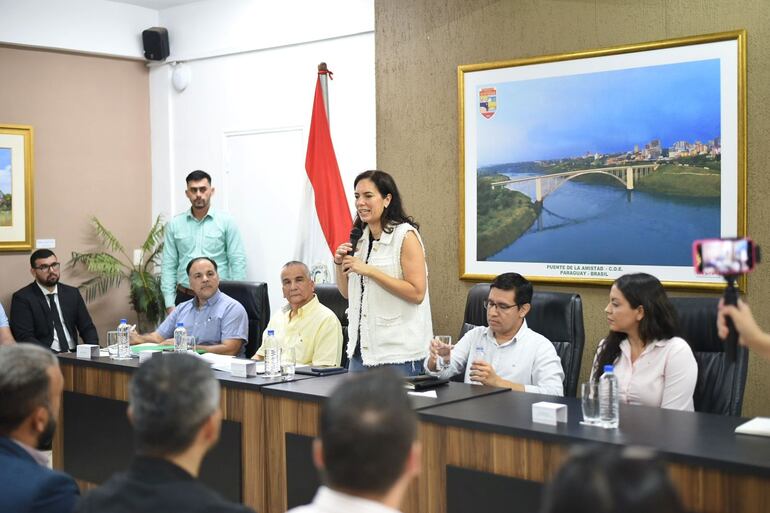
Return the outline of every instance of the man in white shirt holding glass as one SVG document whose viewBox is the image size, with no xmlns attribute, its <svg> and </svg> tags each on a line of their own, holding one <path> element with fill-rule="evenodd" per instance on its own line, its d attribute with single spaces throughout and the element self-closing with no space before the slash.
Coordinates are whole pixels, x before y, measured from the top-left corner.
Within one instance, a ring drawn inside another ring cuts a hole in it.
<svg viewBox="0 0 770 513">
<path fill-rule="evenodd" d="M 563 395 L 564 374 L 560 359 L 553 345 L 548 339 L 529 328 L 524 317 L 530 312 L 533 290 L 531 283 L 518 273 L 505 273 L 496 277 L 490 286 L 489 296 L 484 303 L 489 327 L 477 327 L 467 332 L 451 350 L 449 345 L 434 339 L 431 343 L 430 355 L 426 358 L 425 365 L 429 372 L 447 378 L 464 372 L 464 382 L 508 388 L 513 390 L 559 396 Z M 440 370 L 437 365 L 437 358 L 442 358 L 445 363 Z"/>
</svg>

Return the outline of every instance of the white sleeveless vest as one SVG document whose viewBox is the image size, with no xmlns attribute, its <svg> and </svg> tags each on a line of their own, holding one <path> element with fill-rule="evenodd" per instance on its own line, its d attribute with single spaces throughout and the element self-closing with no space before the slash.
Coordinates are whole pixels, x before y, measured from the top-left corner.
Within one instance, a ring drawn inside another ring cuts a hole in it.
<svg viewBox="0 0 770 513">
<path fill-rule="evenodd" d="M 421 304 L 414 304 L 397 297 L 367 277 L 363 277 L 364 287 L 363 300 L 361 292 L 361 276 L 352 272 L 348 277 L 348 287 L 349 307 L 348 311 L 349 327 L 348 357 L 353 356 L 358 340 L 359 324 L 362 361 L 365 365 L 372 366 L 390 363 L 400 363 L 424 359 L 427 355 L 430 341 L 433 336 L 429 294 L 426 281 L 426 292 Z M 400 257 L 402 245 L 407 233 L 413 230 L 425 252 L 419 232 L 410 224 L 403 223 L 395 226 L 391 233 L 382 232 L 380 240 L 373 242 L 368 264 L 393 277 L 403 279 Z M 369 250 L 369 229 L 367 225 L 355 251 L 355 255 L 364 260 Z"/>
</svg>

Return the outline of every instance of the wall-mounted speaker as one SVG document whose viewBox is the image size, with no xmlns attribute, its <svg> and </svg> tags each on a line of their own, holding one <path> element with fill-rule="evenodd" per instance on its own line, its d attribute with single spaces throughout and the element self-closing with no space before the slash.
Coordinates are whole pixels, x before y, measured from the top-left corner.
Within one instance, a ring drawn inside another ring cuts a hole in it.
<svg viewBox="0 0 770 513">
<path fill-rule="evenodd" d="M 142 36 L 144 55 L 147 60 L 157 61 L 161 61 L 167 58 L 170 54 L 169 45 L 168 32 L 166 28 L 160 27 L 153 27 L 143 31 Z"/>
</svg>

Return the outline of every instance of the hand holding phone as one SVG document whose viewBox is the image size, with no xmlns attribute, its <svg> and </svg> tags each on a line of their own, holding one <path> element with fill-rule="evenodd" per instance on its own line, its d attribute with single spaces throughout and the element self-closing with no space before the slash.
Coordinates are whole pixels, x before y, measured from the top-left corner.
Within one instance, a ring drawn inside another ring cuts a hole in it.
<svg viewBox="0 0 770 513">
<path fill-rule="evenodd" d="M 693 241 L 693 265 L 697 274 L 706 275 L 735 276 L 753 271 L 759 259 L 759 249 L 749 237 L 740 239 L 705 239 Z"/>
</svg>

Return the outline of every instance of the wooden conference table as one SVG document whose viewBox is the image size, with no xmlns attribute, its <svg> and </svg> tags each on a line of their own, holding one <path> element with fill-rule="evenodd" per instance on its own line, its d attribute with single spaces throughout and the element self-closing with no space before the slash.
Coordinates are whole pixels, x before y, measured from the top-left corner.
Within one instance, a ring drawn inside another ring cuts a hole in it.
<svg viewBox="0 0 770 513">
<path fill-rule="evenodd" d="M 733 429 L 747 419 L 635 406 L 621 406 L 621 425 L 618 431 L 580 425 L 580 403 L 576 398 L 558 398 L 455 383 L 437 389 L 437 398 L 409 396 L 420 420 L 420 438 L 424 447 L 422 476 L 411 486 L 403 508 L 406 513 L 450 513 L 485 511 L 536 512 L 543 483 L 555 473 L 575 444 L 640 445 L 655 448 L 666 462 L 688 508 L 695 512 L 770 512 L 770 438 L 735 435 Z M 319 480 L 312 465 L 310 451 L 322 402 L 348 375 L 311 378 L 300 376 L 293 382 L 255 378 L 236 378 L 215 370 L 222 387 L 221 405 L 224 417 L 221 441 L 202 464 L 201 479 L 230 499 L 246 503 L 261 513 L 281 513 L 312 498 Z M 82 361 L 69 354 L 59 356 L 65 380 L 65 394 L 54 444 L 54 466 L 74 475 L 84 490 L 102 482 L 112 473 L 126 468 L 133 452 L 130 427 L 125 417 L 128 383 L 138 361 L 117 362 L 104 358 Z M 531 422 L 531 403 L 543 400 L 567 404 L 569 421 L 554 427 Z"/>
</svg>

